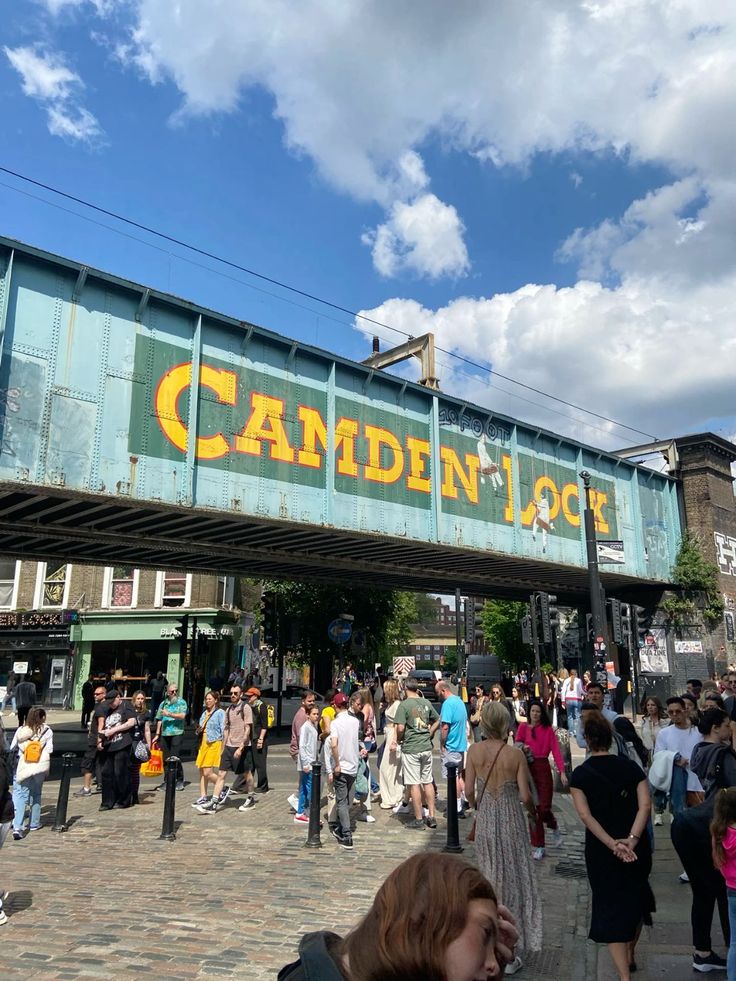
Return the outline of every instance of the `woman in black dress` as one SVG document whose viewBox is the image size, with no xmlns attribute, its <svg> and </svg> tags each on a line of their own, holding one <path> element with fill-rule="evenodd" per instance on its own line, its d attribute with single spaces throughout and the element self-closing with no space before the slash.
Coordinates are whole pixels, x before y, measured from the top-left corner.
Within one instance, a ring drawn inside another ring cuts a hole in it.
<svg viewBox="0 0 736 981">
<path fill-rule="evenodd" d="M 650 842 L 646 830 L 651 804 L 646 774 L 628 758 L 608 754 L 612 743 L 612 730 L 608 721 L 599 715 L 585 722 L 584 734 L 591 756 L 573 771 L 570 781 L 573 802 L 586 830 L 585 857 L 588 877 L 592 892 L 592 912 L 589 938 L 595 942 L 607 944 L 620 981 L 630 981 L 631 970 L 635 970 L 634 950 L 643 924 L 650 924 L 655 902 L 648 880 L 652 863 Z"/>
</svg>

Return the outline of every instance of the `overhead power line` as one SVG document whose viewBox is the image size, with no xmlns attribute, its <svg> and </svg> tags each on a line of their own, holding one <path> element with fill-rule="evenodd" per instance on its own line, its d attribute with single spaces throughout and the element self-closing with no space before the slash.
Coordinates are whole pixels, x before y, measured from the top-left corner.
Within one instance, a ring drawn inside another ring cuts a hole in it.
<svg viewBox="0 0 736 981">
<path fill-rule="evenodd" d="M 290 292 L 301 297 L 315 302 L 376 327 L 387 329 L 407 338 L 412 336 L 407 332 L 284 282 L 193 244 L 55 187 L 0 165 L 0 172 L 87 208 L 177 246 Z M 623 429 L 646 436 L 654 441 L 657 437 L 651 434 L 504 374 L 489 365 L 480 363 L 450 350 L 436 346 L 436 350 L 472 367 L 509 382 L 524 389 Z"/>
</svg>

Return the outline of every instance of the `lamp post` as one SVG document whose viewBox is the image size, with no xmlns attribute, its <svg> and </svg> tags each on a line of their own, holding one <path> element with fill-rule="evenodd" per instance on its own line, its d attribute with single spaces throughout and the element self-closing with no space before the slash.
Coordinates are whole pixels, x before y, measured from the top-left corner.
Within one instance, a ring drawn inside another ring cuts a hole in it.
<svg viewBox="0 0 736 981">
<path fill-rule="evenodd" d="M 579 474 L 583 481 L 585 493 L 584 526 L 585 531 L 593 638 L 592 651 L 586 651 L 586 663 L 593 669 L 594 679 L 606 687 L 607 679 L 605 668 L 605 653 L 607 649 L 607 630 L 604 595 L 599 576 L 594 512 L 591 503 L 591 474 L 584 470 Z"/>
</svg>

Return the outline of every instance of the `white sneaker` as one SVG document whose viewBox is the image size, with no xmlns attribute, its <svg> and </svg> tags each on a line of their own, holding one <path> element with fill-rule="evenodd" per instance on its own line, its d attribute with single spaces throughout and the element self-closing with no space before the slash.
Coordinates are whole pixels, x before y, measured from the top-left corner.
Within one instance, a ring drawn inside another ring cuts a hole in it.
<svg viewBox="0 0 736 981">
<path fill-rule="evenodd" d="M 376 819 L 371 813 L 367 813 L 363 815 L 359 815 L 356 820 L 366 823 L 376 823 Z"/>
<path fill-rule="evenodd" d="M 0 926 L 6 925 L 8 921 L 8 918 L 5 912 L 1 909 L 0 910 Z"/>
<path fill-rule="evenodd" d="M 297 794 L 292 794 L 287 800 L 288 804 L 296 811 L 298 807 L 299 800 Z"/>
<path fill-rule="evenodd" d="M 654 826 L 662 826 L 663 823 L 661 814 L 655 814 L 654 820 L 653 822 Z"/>
<path fill-rule="evenodd" d="M 401 802 L 392 808 L 392 812 L 395 814 L 402 814 L 410 812 L 410 805 L 407 803 Z"/>
<path fill-rule="evenodd" d="M 510 976 L 518 972 L 523 967 L 523 963 L 520 957 L 516 956 L 512 962 L 506 966 L 505 972 L 505 976 Z"/>
<path fill-rule="evenodd" d="M 532 856 L 534 860 L 540 860 L 544 857 L 545 853 L 545 849 L 542 847 L 538 847 L 533 850 L 533 856 Z M 508 967 L 507 972 L 508 974 Z"/>
<path fill-rule="evenodd" d="M 427 807 L 422 807 L 422 811 L 423 815 L 425 818 L 429 816 L 429 811 Z"/>
<path fill-rule="evenodd" d="M 562 834 L 559 828 L 551 831 L 551 840 L 553 845 L 558 846 L 562 844 Z"/>
<path fill-rule="evenodd" d="M 688 883 L 690 882 L 689 877 L 686 872 L 683 871 L 679 876 L 679 881 L 682 883 Z"/>
</svg>

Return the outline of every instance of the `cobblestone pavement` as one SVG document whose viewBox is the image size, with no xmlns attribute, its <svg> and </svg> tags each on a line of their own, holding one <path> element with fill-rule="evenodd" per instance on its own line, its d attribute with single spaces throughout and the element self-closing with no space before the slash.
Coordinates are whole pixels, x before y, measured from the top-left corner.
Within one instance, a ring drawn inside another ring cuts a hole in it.
<svg viewBox="0 0 736 981">
<path fill-rule="evenodd" d="M 159 981 L 197 981 L 210 978 L 273 979 L 281 966 L 293 959 L 300 934 L 318 928 L 347 931 L 368 907 L 381 880 L 411 853 L 440 850 L 447 830 L 441 814 L 436 832 L 405 830 L 401 820 L 374 806 L 376 825 L 358 824 L 353 852 L 344 851 L 324 832 L 322 850 L 304 849 L 305 828 L 294 825 L 286 800 L 296 781 L 285 747 L 274 750 L 272 790 L 245 814 L 237 811 L 238 798 L 215 816 L 198 815 L 189 805 L 196 795 L 194 784 L 177 795 L 177 841 L 159 841 L 164 795 L 148 788 L 154 781 L 142 781 L 142 805 L 129 811 L 98 812 L 99 795 L 88 799 L 69 798 L 70 831 L 62 835 L 51 831 L 58 784 L 48 781 L 44 791 L 44 827 L 20 842 L 8 841 L 0 853 L 0 884 L 12 894 L 6 905 L 10 921 L 1 931 L 2 979 L 135 979 L 153 972 Z M 611 978 L 607 956 L 586 940 L 590 899 L 582 861 L 582 833 L 568 797 L 558 796 L 554 805 L 565 833 L 562 848 L 551 848 L 538 870 L 545 920 L 545 950 L 529 961 L 521 977 L 533 981 L 544 978 L 568 979 Z M 651 932 L 660 945 L 643 943 L 640 964 L 667 962 L 670 981 L 691 976 L 688 947 L 675 946 L 689 941 L 689 895 L 678 883 L 671 849 L 662 850 L 663 875 L 674 898 L 667 908 L 664 924 Z M 184 767 L 188 779 L 195 777 L 194 765 Z M 473 846 L 466 843 L 465 857 L 473 858 Z M 642 970 L 641 978 L 665 976 Z M 462 838 L 471 824 L 460 821 Z"/>
</svg>

